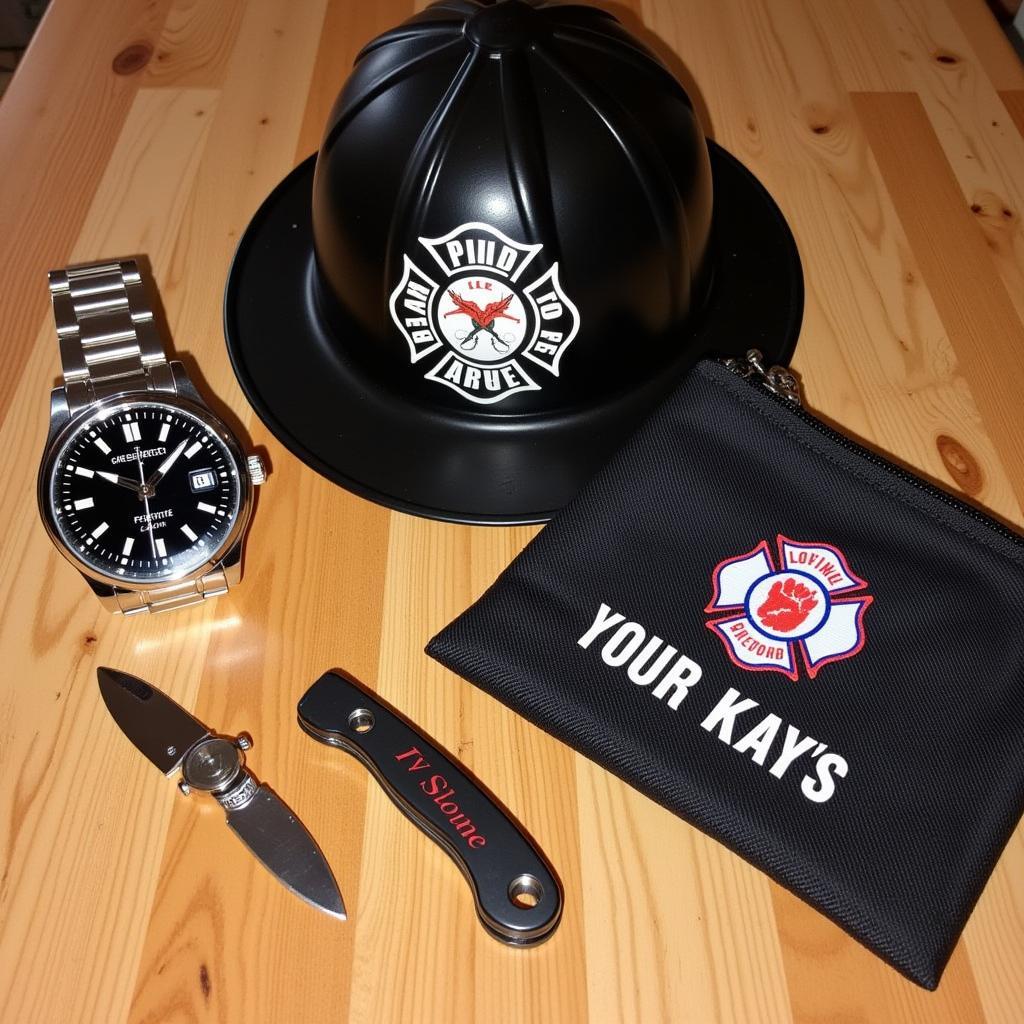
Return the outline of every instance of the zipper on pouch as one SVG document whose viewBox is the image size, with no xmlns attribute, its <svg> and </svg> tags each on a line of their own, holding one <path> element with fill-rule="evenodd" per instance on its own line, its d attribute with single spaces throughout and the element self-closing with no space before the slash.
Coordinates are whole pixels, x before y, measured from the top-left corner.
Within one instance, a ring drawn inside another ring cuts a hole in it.
<svg viewBox="0 0 1024 1024">
<path fill-rule="evenodd" d="M 1019 546 L 1024 546 L 1024 538 L 973 506 L 951 495 L 833 429 L 803 408 L 799 382 L 792 372 L 781 366 L 766 366 L 760 350 L 750 349 L 743 358 L 721 359 L 721 364 L 768 396 L 838 446 L 914 487 Z"/>
</svg>

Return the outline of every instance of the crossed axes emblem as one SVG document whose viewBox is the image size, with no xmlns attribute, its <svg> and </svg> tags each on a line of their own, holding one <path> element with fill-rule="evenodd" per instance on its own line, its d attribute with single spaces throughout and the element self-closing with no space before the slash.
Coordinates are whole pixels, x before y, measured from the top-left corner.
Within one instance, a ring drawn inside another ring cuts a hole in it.
<svg viewBox="0 0 1024 1024">
<path fill-rule="evenodd" d="M 464 314 L 470 317 L 473 329 L 460 343 L 460 347 L 467 352 L 475 348 L 482 333 L 490 334 L 494 348 L 501 353 L 508 351 L 510 344 L 500 338 L 494 330 L 494 323 L 499 318 L 505 318 L 519 324 L 520 320 L 506 312 L 513 298 L 512 293 L 500 300 L 490 303 L 482 309 L 475 302 L 464 299 L 453 290 L 449 288 L 448 295 L 455 304 L 456 308 L 444 314 L 445 318 L 454 315 Z"/>
</svg>

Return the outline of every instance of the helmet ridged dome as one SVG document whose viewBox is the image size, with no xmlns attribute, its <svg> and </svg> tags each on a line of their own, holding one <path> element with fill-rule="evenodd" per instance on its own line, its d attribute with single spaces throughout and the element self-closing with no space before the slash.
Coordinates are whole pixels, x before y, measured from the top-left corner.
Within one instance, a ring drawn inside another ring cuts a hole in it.
<svg viewBox="0 0 1024 1024">
<path fill-rule="evenodd" d="M 508 0 L 491 6 L 466 0 L 443 0 L 365 46 L 333 110 L 317 161 L 312 201 L 319 309 L 347 355 L 411 400 L 472 413 L 545 413 L 599 402 L 653 378 L 679 357 L 708 290 L 712 192 L 707 143 L 680 82 L 609 14 L 590 7 Z"/>
</svg>

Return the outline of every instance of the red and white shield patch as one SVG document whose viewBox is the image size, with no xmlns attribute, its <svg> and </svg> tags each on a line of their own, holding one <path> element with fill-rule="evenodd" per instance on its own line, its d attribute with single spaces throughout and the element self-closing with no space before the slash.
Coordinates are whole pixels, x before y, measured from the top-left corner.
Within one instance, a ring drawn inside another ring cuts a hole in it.
<svg viewBox="0 0 1024 1024">
<path fill-rule="evenodd" d="M 813 679 L 825 664 L 854 656 L 865 643 L 863 617 L 874 598 L 864 592 L 869 584 L 852 572 L 844 555 L 832 544 L 799 542 L 777 535 L 777 553 L 772 552 L 767 541 L 762 541 L 750 552 L 721 561 L 712 574 L 713 596 L 704 611 L 714 616 L 706 625 L 721 639 L 732 662 L 749 671 L 778 671 L 795 681 L 803 671 Z"/>
</svg>

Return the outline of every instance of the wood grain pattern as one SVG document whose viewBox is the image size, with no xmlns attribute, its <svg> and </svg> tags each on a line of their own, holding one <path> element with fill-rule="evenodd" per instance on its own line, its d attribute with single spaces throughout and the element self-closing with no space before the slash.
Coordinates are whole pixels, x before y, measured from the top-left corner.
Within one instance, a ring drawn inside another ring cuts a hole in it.
<svg viewBox="0 0 1024 1024">
<path fill-rule="evenodd" d="M 171 5 L 159 36 L 155 42 L 153 57 L 148 63 L 142 77 L 142 84 L 147 87 L 165 86 L 202 88 L 217 87 L 222 83 L 228 63 L 234 51 L 245 6 L 244 0 L 221 0 L 215 4 L 202 0 L 176 0 Z"/>
<path fill-rule="evenodd" d="M 952 184 L 958 188 L 978 224 L 995 266 L 1019 317 L 1024 316 L 1024 231 L 1021 226 L 1024 194 L 1013 173 L 1024 164 L 1024 140 L 1007 120 L 1004 106 L 956 20 L 943 12 L 924 11 L 914 3 L 886 3 L 883 15 L 911 57 L 908 66 L 912 82 L 927 113 L 930 126 L 954 173 Z M 958 116 L 950 116 L 955 106 Z"/>
<path fill-rule="evenodd" d="M 377 1021 L 1018 1022 L 1024 1017 L 1024 831 L 1018 829 L 997 866 L 936 995 L 915 988 L 806 906 L 721 847 L 423 656 L 423 643 L 482 592 L 536 530 L 487 530 L 426 522 L 383 510 L 331 486 L 292 458 L 254 417 L 233 377 L 221 337 L 220 306 L 225 275 L 240 234 L 269 189 L 318 144 L 324 121 L 361 45 L 425 4 L 420 0 L 89 0 L 57 0 L 0 107 L 0 344 L 0 480 L 0 730 L 0 1018 L 5 1022 Z M 790 219 L 804 260 L 808 306 L 796 363 L 815 411 L 1019 526 L 1024 524 L 1024 368 L 1024 72 L 980 0 L 637 0 L 610 4 L 687 82 L 707 130 L 758 173 Z M 124 620 L 103 614 L 42 533 L 33 487 L 57 363 L 44 272 L 69 260 L 145 253 L 157 278 L 174 350 L 201 377 L 206 394 L 272 464 L 247 550 L 245 583 L 227 599 L 171 616 Z M 346 667 L 415 719 L 491 787 L 540 841 L 566 885 L 565 919 L 552 940 L 534 951 L 503 949 L 479 929 L 467 887 L 451 861 L 405 820 L 351 757 L 310 741 L 294 725 L 295 700 L 326 667 Z M 252 770 L 281 793 L 318 838 L 337 874 L 351 915 L 343 925 L 311 912 L 264 873 L 230 835 L 217 808 L 181 797 L 126 744 L 97 697 L 94 668 L 109 663 L 151 679 L 218 729 L 253 733 Z"/>
<path fill-rule="evenodd" d="M 0 334 L 4 339 L 5 374 L 0 375 L 0 407 L 6 409 L 20 376 L 38 325 L 47 314 L 48 298 L 36 285 L 54 265 L 67 261 L 139 84 L 139 74 L 114 72 L 113 62 L 127 47 L 150 47 L 166 16 L 169 0 L 125 4 L 115 0 L 98 0 L 94 3 L 70 3 L 67 11 L 45 17 L 0 105 L 0 148 L 3 152 L 3 187 L 0 191 L 0 236 L 7 241 L 0 253 L 0 278 L 4 285 L 0 319 Z"/>
<path fill-rule="evenodd" d="M 1000 96 L 1009 114 L 1017 128 L 1018 132 L 1024 134 L 1024 89 L 1000 92 Z"/>
<path fill-rule="evenodd" d="M 919 257 L 923 280 L 931 293 L 969 383 L 988 435 L 993 439 L 1019 504 L 1024 497 L 1024 440 L 1015 432 L 1001 434 L 989 424 L 1013 422 L 1020 412 L 1020 397 L 1024 390 L 1024 368 L 1016 358 L 1023 328 L 983 235 L 965 205 L 954 174 L 944 159 L 934 130 L 917 94 L 855 94 L 852 98 L 906 230 Z"/>
</svg>

